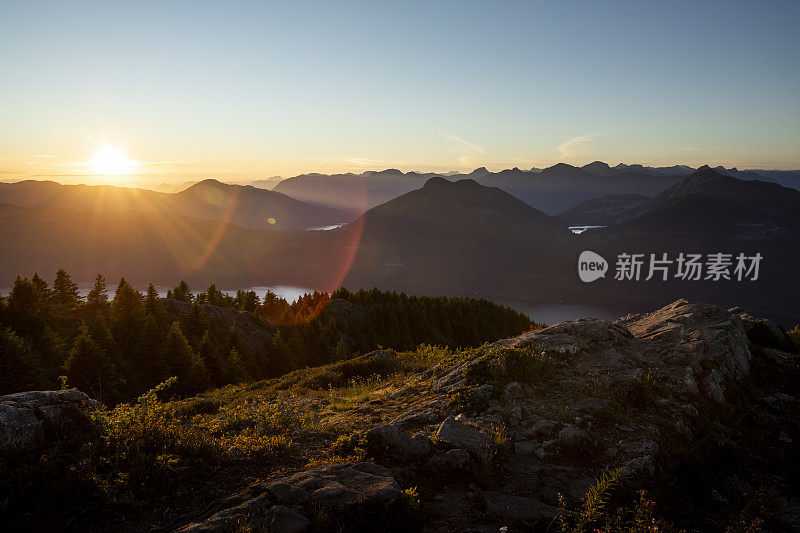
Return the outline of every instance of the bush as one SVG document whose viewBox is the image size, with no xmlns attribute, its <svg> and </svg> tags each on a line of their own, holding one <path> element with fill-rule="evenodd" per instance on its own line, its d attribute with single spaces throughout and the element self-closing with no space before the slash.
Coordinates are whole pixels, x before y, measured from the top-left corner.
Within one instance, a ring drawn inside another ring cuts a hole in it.
<svg viewBox="0 0 800 533">
<path fill-rule="evenodd" d="M 173 377 L 142 395 L 135 404 L 122 404 L 106 414 L 98 412 L 98 417 L 105 430 L 102 449 L 99 454 L 101 480 L 112 494 L 122 490 L 140 494 L 165 490 L 179 481 L 213 469 L 223 451 L 206 433 L 198 428 L 182 424 L 169 407 L 158 400 L 157 394 L 176 382 L 178 378 Z"/>
</svg>

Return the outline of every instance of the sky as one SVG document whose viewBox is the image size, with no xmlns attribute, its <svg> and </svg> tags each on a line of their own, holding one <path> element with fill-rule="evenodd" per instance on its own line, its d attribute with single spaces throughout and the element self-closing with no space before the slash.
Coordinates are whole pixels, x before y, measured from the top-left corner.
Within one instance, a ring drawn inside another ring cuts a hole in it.
<svg viewBox="0 0 800 533">
<path fill-rule="evenodd" d="M 311 172 L 361 171 L 388 168 L 427 171 L 545 167 L 560 162 L 583 164 L 596 160 L 657 165 L 688 164 L 751 168 L 800 168 L 800 2 L 671 1 L 497 2 L 448 1 L 360 2 L 179 2 L 50 2 L 2 0 L 0 8 L 0 180 L 51 179 L 65 183 L 174 183 L 212 177 L 237 182 Z M 87 164 L 106 145 L 132 162 L 121 176 L 107 175 L 108 167 Z"/>
</svg>

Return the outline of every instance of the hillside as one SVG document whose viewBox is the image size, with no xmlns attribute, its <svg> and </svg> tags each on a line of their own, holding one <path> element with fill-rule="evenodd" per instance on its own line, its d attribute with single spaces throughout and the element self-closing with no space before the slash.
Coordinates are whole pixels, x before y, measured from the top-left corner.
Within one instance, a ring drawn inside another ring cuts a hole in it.
<svg viewBox="0 0 800 533">
<path fill-rule="evenodd" d="M 626 214 L 637 208 L 650 199 L 646 196 L 634 194 L 624 194 L 620 195 L 609 195 L 583 201 L 557 216 L 571 225 L 611 225 L 619 223 Z"/>
<path fill-rule="evenodd" d="M 503 526 L 513 530 L 589 531 L 584 527 L 633 527 L 637 519 L 660 530 L 716 530 L 725 526 L 782 531 L 800 527 L 800 499 L 794 450 L 800 431 L 796 393 L 800 384 L 797 345 L 778 326 L 737 309 L 728 310 L 679 300 L 653 312 L 608 322 L 588 319 L 563 323 L 465 351 L 450 352 L 427 347 L 404 353 L 382 350 L 332 365 L 295 372 L 273 380 L 228 387 L 190 399 L 161 403 L 152 395 L 104 414 L 110 436 L 100 448 L 70 444 L 78 436 L 92 435 L 91 422 L 78 414 L 92 405 L 75 392 L 27 393 L 0 398 L 0 415 L 7 421 L 22 421 L 35 406 L 71 405 L 74 411 L 50 408 L 43 443 L 74 451 L 94 476 L 121 476 L 117 486 L 81 485 L 74 472 L 60 479 L 58 487 L 49 482 L 8 510 L 37 509 L 47 495 L 53 504 L 24 519 L 27 526 L 46 519 L 51 527 L 73 514 L 70 506 L 92 495 L 92 512 L 84 512 L 71 524 L 87 531 L 111 525 L 117 530 L 176 529 L 186 532 L 247 530 L 314 531 L 496 531 Z M 3 445 L 18 455 L 35 441 L 17 438 L 12 445 L 4 433 Z M 61 463 L 56 458 L 27 475 L 49 476 Z M 601 478 L 596 494 L 603 504 L 586 503 L 586 493 Z M 142 481 L 124 500 L 113 498 L 129 484 Z M 121 509 L 137 504 L 138 512 L 122 518 Z M 67 433 L 59 424 L 68 416 L 74 421 Z M 168 455 L 169 465 L 154 459 Z M 77 499 L 63 499 L 70 489 Z M 551 521 L 559 514 L 563 525 Z"/>
<path fill-rule="evenodd" d="M 446 290 L 479 291 L 502 284 L 509 274 L 518 271 L 535 256 L 541 264 L 568 234 L 565 223 L 557 218 L 548 216 L 498 188 L 482 186 L 473 180 L 448 181 L 443 178 L 430 178 L 423 187 L 370 210 L 343 231 L 361 230 L 358 249 L 346 279 L 348 283 L 409 288 L 416 290 Z"/>
<path fill-rule="evenodd" d="M 579 168 L 564 163 L 560 163 L 538 172 L 530 172 L 517 169 L 506 170 L 485 175 L 478 179 L 481 184 L 498 187 L 521 199 L 530 205 L 549 214 L 558 214 L 584 201 L 603 196 L 632 194 L 648 196 L 654 196 L 681 179 L 683 175 L 671 175 L 653 174 L 642 171 L 627 170 L 623 172 L 601 169 L 607 167 L 590 166 Z"/>
<path fill-rule="evenodd" d="M 247 228 L 290 230 L 304 230 L 310 228 L 322 227 L 349 222 L 354 218 L 353 214 L 340 210 L 324 208 L 306 203 L 274 191 L 251 186 L 231 185 L 208 179 L 191 186 L 187 189 L 169 196 L 166 200 L 166 208 L 174 212 L 193 217 L 227 221 L 235 225 Z"/>
<path fill-rule="evenodd" d="M 245 228 L 299 230 L 347 222 L 354 218 L 353 214 L 311 205 L 268 190 L 247 186 L 225 184 L 213 179 L 207 179 L 174 193 L 164 193 L 143 189 L 109 186 L 63 185 L 54 182 L 26 181 L 10 184 L 0 183 L 0 202 L 23 207 L 53 207 L 88 212 L 111 213 L 134 211 L 145 213 L 165 211 L 200 218 L 228 222 Z"/>
<path fill-rule="evenodd" d="M 277 184 L 272 190 L 282 193 L 302 201 L 337 209 L 360 213 L 420 187 L 429 179 L 437 174 L 412 172 L 404 173 L 395 169 L 355 174 L 350 173 L 329 175 L 319 174 L 304 174 L 286 179 Z"/>
</svg>

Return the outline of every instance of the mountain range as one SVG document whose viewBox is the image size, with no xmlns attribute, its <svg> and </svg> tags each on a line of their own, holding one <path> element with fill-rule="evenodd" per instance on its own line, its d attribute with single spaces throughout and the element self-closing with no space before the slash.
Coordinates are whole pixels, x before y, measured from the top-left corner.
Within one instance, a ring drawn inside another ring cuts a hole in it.
<svg viewBox="0 0 800 533">
<path fill-rule="evenodd" d="M 54 207 L 95 212 L 115 212 L 132 211 L 147 212 L 166 211 L 184 215 L 229 222 L 245 228 L 300 230 L 343 223 L 352 220 L 357 214 L 305 203 L 280 193 L 249 186 L 227 184 L 208 178 L 176 193 L 164 193 L 143 189 L 108 186 L 64 185 L 55 182 L 30 180 L 13 183 L 0 183 L 0 202 L 23 207 Z"/>
<path fill-rule="evenodd" d="M 666 171 L 646 183 L 668 185 L 651 197 L 633 194 L 597 196 L 556 216 L 536 208 L 503 188 L 484 185 L 500 176 L 480 169 L 470 178 L 411 175 L 392 170 L 381 175 L 388 182 L 426 179 L 419 187 L 360 213 L 297 200 L 275 191 L 203 181 L 176 195 L 110 187 L 65 186 L 31 182 L 0 186 L 0 248 L 5 252 L 0 277 L 9 285 L 15 274 L 50 273 L 63 266 L 78 281 L 90 281 L 98 271 L 112 279 L 122 275 L 134 282 L 168 285 L 183 277 L 199 288 L 213 281 L 225 287 L 287 284 L 318 289 L 373 287 L 428 294 L 477 295 L 497 300 L 512 298 L 544 302 L 660 303 L 671 298 L 690 297 L 726 305 L 750 306 L 787 324 L 799 319 L 794 295 L 800 294 L 800 251 L 791 244 L 800 240 L 800 191 L 766 181 L 744 181 L 704 166 L 681 178 Z M 726 281 L 645 280 L 624 282 L 613 279 L 617 256 L 622 253 L 667 254 L 674 259 L 679 253 L 719 253 L 763 255 L 760 279 L 746 282 Z M 577 185 L 590 179 L 611 185 L 634 181 L 628 169 L 611 170 L 618 174 L 601 177 L 586 170 L 566 165 L 537 172 L 509 171 L 504 175 L 529 180 L 542 191 L 558 182 L 553 176 L 568 176 L 563 192 L 551 187 L 552 195 L 587 194 Z M 610 263 L 606 277 L 589 284 L 579 281 L 576 260 L 584 249 L 598 253 Z M 572 224 L 608 226 L 576 235 L 567 228 Z M 328 223 L 344 226 L 328 231 L 294 231 Z"/>
</svg>

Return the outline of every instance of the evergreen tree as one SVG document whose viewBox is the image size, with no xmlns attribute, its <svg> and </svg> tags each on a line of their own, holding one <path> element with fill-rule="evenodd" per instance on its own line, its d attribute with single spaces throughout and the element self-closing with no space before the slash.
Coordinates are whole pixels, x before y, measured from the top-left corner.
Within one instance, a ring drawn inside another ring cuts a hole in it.
<svg viewBox="0 0 800 533">
<path fill-rule="evenodd" d="M 63 268 L 58 270 L 53 284 L 52 299 L 54 303 L 64 305 L 75 305 L 80 302 L 78 287 L 71 279 L 68 273 Z"/>
<path fill-rule="evenodd" d="M 139 316 L 142 312 L 142 295 L 137 291 L 122 277 L 116 289 L 114 298 L 112 302 L 112 308 L 115 319 L 120 320 L 130 320 Z"/>
<path fill-rule="evenodd" d="M 170 369 L 165 357 L 163 350 L 166 329 L 164 325 L 159 323 L 158 319 L 151 314 L 146 314 L 133 358 L 135 369 L 146 388 L 151 388 L 170 376 Z"/>
<path fill-rule="evenodd" d="M 220 352 L 220 348 L 207 330 L 203 335 L 198 348 L 198 353 L 204 364 L 209 374 L 209 377 L 214 384 L 220 386 L 232 381 L 229 370 Z"/>
<path fill-rule="evenodd" d="M 105 306 L 108 301 L 108 293 L 106 285 L 106 280 L 102 274 L 97 274 L 93 287 L 87 295 L 87 303 L 91 306 L 97 308 Z"/>
<path fill-rule="evenodd" d="M 168 293 L 168 298 L 170 298 L 179 301 L 190 303 L 194 300 L 194 295 L 193 295 L 189 286 L 184 280 L 181 280 L 177 286 Z"/>
<path fill-rule="evenodd" d="M 234 347 L 229 353 L 226 361 L 227 373 L 227 381 L 233 383 L 242 382 L 248 378 L 248 374 L 246 366 L 242 357 Z"/>
<path fill-rule="evenodd" d="M 41 301 L 47 301 L 50 297 L 50 290 L 47 283 L 38 273 L 34 273 L 33 278 L 32 276 L 31 281 L 40 297 Z"/>
<path fill-rule="evenodd" d="M 259 299 L 255 291 L 249 291 L 237 290 L 236 297 L 236 308 L 241 312 L 246 312 L 251 313 L 256 311 L 260 306 Z"/>
<path fill-rule="evenodd" d="M 20 335 L 27 337 L 39 334 L 49 316 L 48 307 L 42 298 L 38 288 L 30 279 L 18 275 L 15 279 L 6 307 L 6 322 Z"/>
<path fill-rule="evenodd" d="M 76 338 L 64 366 L 65 371 L 70 383 L 98 400 L 102 400 L 104 396 L 113 394 L 114 390 L 115 370 L 112 362 L 92 338 L 87 327 L 84 323 L 80 329 L 80 333 Z"/>
<path fill-rule="evenodd" d="M 164 346 L 162 351 L 164 359 L 168 365 L 170 374 L 178 377 L 177 390 L 181 395 L 196 392 L 208 384 L 207 372 L 202 360 L 197 354 L 193 352 L 177 321 L 172 324 L 164 342 Z"/>
<path fill-rule="evenodd" d="M 340 338 L 334 349 L 334 360 L 339 361 L 344 360 L 349 358 L 350 354 L 348 345 L 344 338 Z"/>
<path fill-rule="evenodd" d="M 200 340 L 209 329 L 211 325 L 209 318 L 204 309 L 198 297 L 191 305 L 188 315 L 184 315 L 184 330 L 191 341 L 193 345 L 199 345 Z"/>
<path fill-rule="evenodd" d="M 156 318 L 156 319 L 161 325 L 165 320 L 165 310 L 157 291 L 152 283 L 150 283 L 145 296 L 144 309 L 145 314 L 149 314 Z"/>
<path fill-rule="evenodd" d="M 0 395 L 4 395 L 38 388 L 42 385 L 40 377 L 40 360 L 26 340 L 19 337 L 9 328 L 0 328 Z"/>
</svg>

